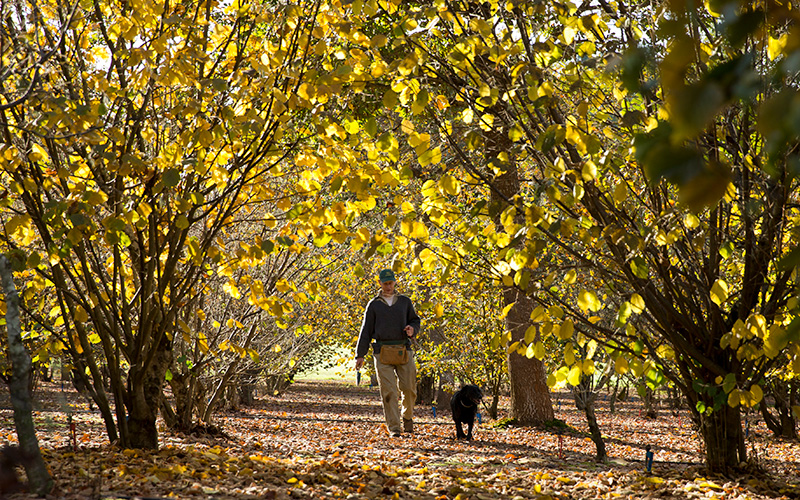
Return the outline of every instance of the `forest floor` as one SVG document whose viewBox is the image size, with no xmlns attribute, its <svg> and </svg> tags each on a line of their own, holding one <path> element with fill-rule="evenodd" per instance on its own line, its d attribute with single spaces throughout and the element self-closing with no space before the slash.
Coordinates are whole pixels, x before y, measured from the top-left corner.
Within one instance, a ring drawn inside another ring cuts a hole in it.
<svg viewBox="0 0 800 500">
<path fill-rule="evenodd" d="M 435 416 L 430 406 L 417 407 L 414 434 L 393 438 L 386 436 L 378 390 L 341 381 L 305 380 L 294 383 L 282 396 L 257 398 L 254 406 L 215 417 L 222 435 L 185 435 L 172 433 L 160 425 L 160 450 L 155 452 L 124 450 L 109 444 L 100 418 L 70 386 L 70 391 L 53 384 L 44 384 L 37 390 L 35 420 L 43 455 L 56 481 L 50 498 L 89 499 L 158 498 L 280 499 L 299 498 L 485 499 L 566 498 L 714 498 L 737 499 L 800 498 L 800 443 L 773 439 L 762 423 L 751 414 L 747 444 L 759 471 L 731 478 L 704 474 L 700 444 L 685 411 L 662 410 L 657 419 L 642 419 L 639 401 L 629 400 L 610 413 L 607 400 L 599 400 L 598 419 L 606 439 L 609 461 L 600 465 L 594 461 L 595 447 L 588 437 L 586 422 L 566 392 L 553 394 L 556 417 L 570 425 L 562 434 L 534 428 L 498 427 L 484 416 L 472 442 L 456 441 L 449 413 L 441 411 Z M 0 445 L 17 442 L 7 392 L 0 393 Z M 644 471 L 644 446 L 650 443 L 656 455 L 652 473 Z M 10 500 L 35 498 L 29 494 L 7 495 Z M 75 424 L 74 443 L 68 422 L 70 416 Z"/>
</svg>

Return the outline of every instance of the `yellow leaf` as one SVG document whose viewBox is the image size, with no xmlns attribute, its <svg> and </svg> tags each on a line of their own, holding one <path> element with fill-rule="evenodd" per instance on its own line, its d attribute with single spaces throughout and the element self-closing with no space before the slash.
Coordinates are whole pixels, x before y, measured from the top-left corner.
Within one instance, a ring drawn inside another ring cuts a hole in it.
<svg viewBox="0 0 800 500">
<path fill-rule="evenodd" d="M 567 381 L 570 385 L 575 386 L 579 385 L 582 372 L 580 365 L 574 365 L 570 370 L 567 379 Z"/>
<path fill-rule="evenodd" d="M 86 311 L 82 306 L 78 305 L 75 309 L 74 319 L 76 322 L 83 323 L 87 321 L 88 319 L 88 315 Z"/>
<path fill-rule="evenodd" d="M 511 309 L 515 304 L 516 303 L 512 303 L 505 306 L 498 317 L 499 320 L 503 320 L 508 314 Z"/>
<path fill-rule="evenodd" d="M 600 311 L 601 305 L 595 293 L 587 290 L 582 290 L 579 294 L 578 300 L 578 304 L 584 311 L 589 310 L 595 312 Z"/>
<path fill-rule="evenodd" d="M 591 160 L 587 160 L 584 164 L 581 171 L 582 179 L 587 182 L 593 181 L 597 176 L 597 167 L 595 163 Z"/>
<path fill-rule="evenodd" d="M 525 343 L 530 344 L 534 342 L 536 337 L 537 331 L 536 326 L 532 325 L 527 328 L 524 338 Z"/>
<path fill-rule="evenodd" d="M 749 406 L 754 406 L 760 402 L 763 398 L 763 391 L 759 385 L 753 385 L 750 390 L 750 397 Z"/>
<path fill-rule="evenodd" d="M 440 179 L 439 184 L 444 192 L 449 195 L 454 196 L 459 194 L 461 189 L 461 185 L 459 180 L 454 177 L 450 175 L 445 175 Z M 441 160 L 441 154 L 439 151 L 439 157 Z"/>
<path fill-rule="evenodd" d="M 198 345 L 201 351 L 201 353 L 205 354 L 209 352 L 209 348 L 206 337 L 203 333 L 200 333 L 199 337 L 198 338 Z"/>
<path fill-rule="evenodd" d="M 732 408 L 738 407 L 741 401 L 740 398 L 740 391 L 737 389 L 731 391 L 728 398 L 728 402 L 729 406 L 734 407 Z"/>
<path fill-rule="evenodd" d="M 577 274 L 575 270 L 571 269 L 572 270 L 568 271 L 564 277 L 564 282 L 568 284 L 573 284 L 576 282 L 576 278 Z"/>
<path fill-rule="evenodd" d="M 31 152 L 28 155 L 28 159 L 32 162 L 42 161 L 46 161 L 49 157 L 46 150 L 38 144 L 34 143 L 31 148 Z"/>
<path fill-rule="evenodd" d="M 720 279 L 718 279 L 711 288 L 710 295 L 711 300 L 716 304 L 720 306 L 727 300 L 728 296 L 728 286 L 726 282 Z"/>
<path fill-rule="evenodd" d="M 630 302 L 632 309 L 634 313 L 639 314 L 643 311 L 645 307 L 645 303 L 642 297 L 639 294 L 635 293 L 631 295 Z"/>
<path fill-rule="evenodd" d="M 238 289 L 234 281 L 230 280 L 223 285 L 223 290 L 234 299 L 241 299 L 241 294 Z"/>
<path fill-rule="evenodd" d="M 559 329 L 557 334 L 560 340 L 565 340 L 569 339 L 573 336 L 574 330 L 574 322 L 570 319 L 566 319 L 561 325 Z"/>
<path fill-rule="evenodd" d="M 622 356 L 618 356 L 615 361 L 615 369 L 616 373 L 621 374 L 621 375 L 627 373 L 629 369 L 629 365 L 627 359 Z"/>
<path fill-rule="evenodd" d="M 569 367 L 575 363 L 575 359 L 574 350 L 571 343 L 565 346 L 564 353 L 564 361 Z"/>
<path fill-rule="evenodd" d="M 784 33 L 778 38 L 774 38 L 770 37 L 768 44 L 768 56 L 770 60 L 774 60 L 781 55 L 783 51 L 786 46 L 788 38 L 788 33 Z"/>
<path fill-rule="evenodd" d="M 545 348 L 543 343 L 541 341 L 537 341 L 535 345 L 534 352 L 534 356 L 539 360 L 543 360 L 546 354 Z"/>
<path fill-rule="evenodd" d="M 617 203 L 621 203 L 625 201 L 628 195 L 628 191 L 627 184 L 623 182 L 619 184 L 615 187 L 613 195 L 614 199 Z"/>
<path fill-rule="evenodd" d="M 526 349 L 525 353 L 525 357 L 529 359 L 534 358 L 536 353 L 535 346 L 534 344 L 529 344 Z"/>
</svg>

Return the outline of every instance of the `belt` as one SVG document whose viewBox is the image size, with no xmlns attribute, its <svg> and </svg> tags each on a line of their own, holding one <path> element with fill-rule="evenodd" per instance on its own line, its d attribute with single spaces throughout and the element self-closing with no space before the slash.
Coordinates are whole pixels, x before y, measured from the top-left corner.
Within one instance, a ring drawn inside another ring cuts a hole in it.
<svg viewBox="0 0 800 500">
<path fill-rule="evenodd" d="M 375 340 L 375 344 L 380 345 L 401 345 L 409 343 L 409 341 L 407 340 Z"/>
</svg>

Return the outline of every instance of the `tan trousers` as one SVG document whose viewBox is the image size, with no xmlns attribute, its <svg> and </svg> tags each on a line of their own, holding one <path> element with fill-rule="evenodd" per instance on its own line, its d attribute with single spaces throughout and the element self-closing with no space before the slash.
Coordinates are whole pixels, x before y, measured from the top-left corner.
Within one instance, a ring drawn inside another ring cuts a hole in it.
<svg viewBox="0 0 800 500">
<path fill-rule="evenodd" d="M 401 365 L 389 365 L 380 362 L 377 355 L 374 356 L 374 363 L 377 374 L 386 424 L 390 432 L 402 432 L 403 428 L 401 418 L 409 420 L 413 419 L 413 413 L 416 396 L 416 369 L 413 352 L 411 350 L 408 363 Z M 398 404 L 399 397 L 402 413 Z"/>
</svg>

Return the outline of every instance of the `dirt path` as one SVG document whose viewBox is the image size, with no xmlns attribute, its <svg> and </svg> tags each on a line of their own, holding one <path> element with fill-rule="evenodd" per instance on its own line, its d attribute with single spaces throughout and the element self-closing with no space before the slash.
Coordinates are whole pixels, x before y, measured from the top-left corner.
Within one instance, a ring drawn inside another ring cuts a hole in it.
<svg viewBox="0 0 800 500">
<path fill-rule="evenodd" d="M 431 407 L 417 407 L 414 434 L 392 439 L 386 435 L 377 389 L 327 381 L 298 381 L 283 396 L 259 398 L 254 407 L 218 416 L 217 422 L 226 436 L 183 436 L 161 429 L 161 450 L 153 453 L 119 449 L 108 444 L 100 421 L 73 392 L 45 386 L 38 394 L 36 421 L 44 454 L 58 482 L 52 498 L 194 497 L 199 498 L 413 498 L 425 499 L 552 498 L 800 498 L 797 472 L 800 467 L 800 444 L 773 441 L 757 422 L 751 423 L 748 445 L 757 451 L 766 475 L 741 477 L 735 480 L 703 477 L 697 440 L 685 414 L 677 416 L 665 411 L 657 421 L 640 418 L 637 402 L 627 402 L 612 416 L 601 400 L 598 418 L 608 443 L 609 463 L 594 463 L 594 445 L 586 438 L 584 420 L 564 395 L 556 395 L 556 416 L 575 429 L 562 435 L 529 428 L 498 429 L 484 419 L 471 443 L 456 441 L 449 415 L 441 411 L 434 417 Z M 6 393 L 0 399 L 0 440 L 16 441 Z M 657 455 L 652 475 L 643 473 L 644 444 L 652 445 Z M 72 450 L 65 408 L 75 409 L 77 451 Z"/>
</svg>

